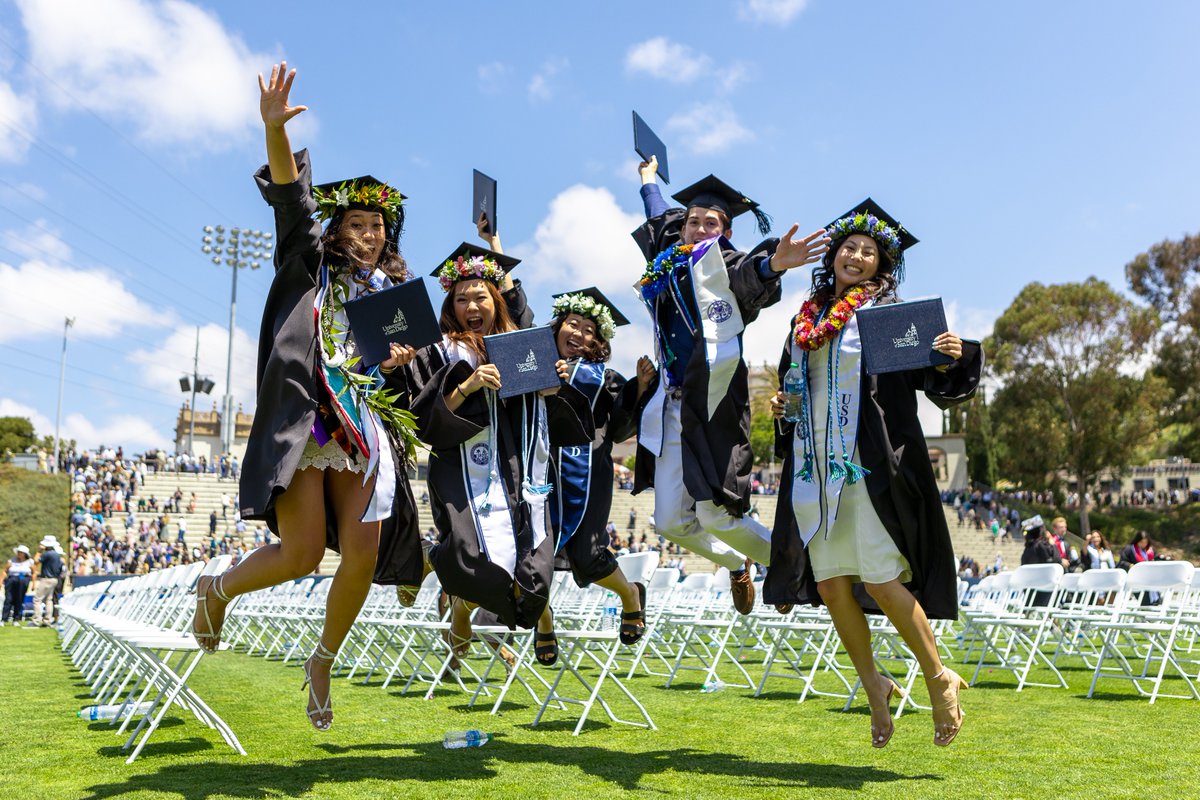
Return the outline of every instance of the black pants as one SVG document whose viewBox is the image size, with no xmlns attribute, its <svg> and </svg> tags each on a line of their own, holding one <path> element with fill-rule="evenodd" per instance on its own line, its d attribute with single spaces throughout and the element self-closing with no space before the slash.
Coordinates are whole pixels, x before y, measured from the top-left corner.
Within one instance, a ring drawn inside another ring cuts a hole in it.
<svg viewBox="0 0 1200 800">
<path fill-rule="evenodd" d="M 23 615 L 24 598 L 30 584 L 29 580 L 23 576 L 9 576 L 5 582 L 3 611 L 0 617 L 4 622 L 11 621 L 20 622 Z"/>
</svg>

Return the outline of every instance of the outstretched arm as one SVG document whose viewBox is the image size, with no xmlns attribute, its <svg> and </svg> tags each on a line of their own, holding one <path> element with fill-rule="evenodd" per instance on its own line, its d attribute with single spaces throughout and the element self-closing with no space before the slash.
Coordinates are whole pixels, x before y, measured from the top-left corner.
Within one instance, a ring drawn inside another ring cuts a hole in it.
<svg viewBox="0 0 1200 800">
<path fill-rule="evenodd" d="M 295 68 L 288 73 L 286 61 L 273 66 L 269 83 L 259 73 L 260 99 L 260 111 L 265 130 L 266 145 L 271 181 L 276 184 L 290 184 L 298 178 L 298 171 L 285 126 L 291 119 L 306 110 L 307 106 L 289 106 L 289 96 L 296 74 Z"/>
</svg>

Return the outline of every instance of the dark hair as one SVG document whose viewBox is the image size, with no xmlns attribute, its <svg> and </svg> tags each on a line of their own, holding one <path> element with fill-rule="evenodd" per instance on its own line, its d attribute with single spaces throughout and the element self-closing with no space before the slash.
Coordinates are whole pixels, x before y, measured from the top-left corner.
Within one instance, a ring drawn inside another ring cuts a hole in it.
<svg viewBox="0 0 1200 800">
<path fill-rule="evenodd" d="M 722 236 L 732 232 L 732 220 L 729 215 L 719 209 L 711 208 L 704 206 L 690 206 L 685 209 L 682 227 L 686 227 L 686 223 L 692 209 L 700 209 L 706 211 L 712 211 L 717 214 L 718 218 L 722 225 Z"/>
<path fill-rule="evenodd" d="M 600 332 L 598 323 L 596 326 L 596 332 L 589 352 L 585 352 L 585 360 L 597 363 L 606 363 L 611 357 L 611 348 Z M 591 320 L 595 325 L 595 320 L 575 312 L 566 312 L 568 313 L 554 319 L 551 324 L 551 328 L 556 341 L 562 326 L 569 315 L 574 313 L 584 319 Z"/>
<path fill-rule="evenodd" d="M 494 310 L 492 329 L 488 334 L 508 332 L 518 330 L 509 313 L 508 307 L 498 287 L 489 280 L 467 278 L 452 285 L 443 300 L 440 316 L 440 330 L 452 341 L 461 343 L 477 356 L 481 364 L 487 361 L 486 352 L 481 334 L 466 330 L 459 324 L 454 308 L 454 299 L 459 285 L 469 280 L 481 280 L 492 299 Z"/>
<path fill-rule="evenodd" d="M 370 259 L 371 249 L 362 238 L 349 229 L 343 230 L 341 224 L 345 214 L 339 212 L 329 223 L 322 235 L 321 240 L 322 247 L 327 259 L 332 266 L 345 268 L 353 264 L 365 263 Z M 405 260 L 398 250 L 398 233 L 394 238 L 389 227 L 388 236 L 381 254 L 375 266 L 396 282 L 407 281 L 412 277 Z M 396 229 L 402 226 L 402 219 Z"/>
<path fill-rule="evenodd" d="M 1143 539 L 1147 540 L 1148 544 L 1151 544 L 1149 535 L 1145 530 L 1140 530 L 1135 533 L 1129 543 L 1130 546 L 1136 545 Z"/>
<path fill-rule="evenodd" d="M 836 299 L 836 285 L 833 266 L 836 253 L 849 237 L 848 235 L 832 241 L 819 266 L 812 272 L 811 298 L 820 308 Z M 890 296 L 895 296 L 898 282 L 893 272 L 893 265 L 883 248 L 876 242 L 879 264 L 876 274 L 872 278 L 857 284 L 867 289 L 873 298 L 877 299 Z"/>
</svg>

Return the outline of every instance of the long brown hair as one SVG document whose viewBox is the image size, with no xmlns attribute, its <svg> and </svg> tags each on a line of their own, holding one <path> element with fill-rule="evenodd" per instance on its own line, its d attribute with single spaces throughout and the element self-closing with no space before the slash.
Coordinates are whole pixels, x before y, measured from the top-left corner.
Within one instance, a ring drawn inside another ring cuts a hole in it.
<svg viewBox="0 0 1200 800">
<path fill-rule="evenodd" d="M 822 259 L 821 265 L 813 270 L 812 277 L 811 298 L 819 308 L 837 299 L 833 264 L 837 252 L 849 236 L 832 241 L 829 248 Z M 896 295 L 898 282 L 893 272 L 892 262 L 877 243 L 879 265 L 875 275 L 871 278 L 855 285 L 865 288 L 873 299 Z"/>
<path fill-rule="evenodd" d="M 482 335 L 465 329 L 461 326 L 455 313 L 454 304 L 456 293 L 465 280 L 456 282 L 446 294 L 441 308 L 440 319 L 440 328 L 447 338 L 454 342 L 462 344 L 476 356 L 481 364 L 486 362 L 487 358 Z M 518 328 L 510 316 L 507 305 L 498 287 L 489 280 L 475 279 L 481 280 L 491 298 L 494 308 L 492 331 L 486 331 L 486 335 L 514 331 Z"/>
<path fill-rule="evenodd" d="M 344 268 L 359 264 L 368 263 L 371 256 L 371 246 L 349 228 L 343 230 L 341 224 L 344 217 L 340 214 L 331 220 L 321 238 L 322 247 L 328 261 L 332 266 Z M 398 250 L 395 242 L 389 237 L 375 266 L 398 283 L 406 281 L 412 277 L 405 260 Z"/>
</svg>

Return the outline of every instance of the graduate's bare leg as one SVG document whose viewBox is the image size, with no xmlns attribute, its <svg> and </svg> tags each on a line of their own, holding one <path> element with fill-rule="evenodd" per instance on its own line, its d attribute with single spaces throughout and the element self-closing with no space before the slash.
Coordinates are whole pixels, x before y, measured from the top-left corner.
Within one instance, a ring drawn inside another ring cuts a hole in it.
<svg viewBox="0 0 1200 800">
<path fill-rule="evenodd" d="M 198 643 L 207 650 L 216 649 L 228 599 L 306 576 L 315 570 L 324 554 L 325 540 L 324 471 L 310 468 L 295 472 L 287 490 L 277 498 L 276 507 L 279 541 L 256 549 L 241 560 L 236 566 L 219 576 L 201 578 L 197 586 L 197 606 L 193 623 L 193 631 L 209 631 L 213 635 L 197 635 Z"/>
<path fill-rule="evenodd" d="M 306 663 L 307 675 L 313 684 L 308 703 L 309 716 L 316 728 L 325 730 L 331 724 L 333 715 L 329 702 L 330 676 L 333 660 L 329 655 L 337 653 L 368 595 L 376 564 L 380 526 L 378 522 L 360 522 L 359 516 L 369 503 L 375 481 L 374 476 L 363 486 L 363 475 L 350 471 L 328 470 L 325 474 L 325 488 L 331 499 L 336 518 L 341 561 L 332 579 L 327 599 L 325 619 L 317 651 Z"/>
<path fill-rule="evenodd" d="M 945 668 L 941 661 L 935 637 L 925 612 L 912 593 L 897 580 L 884 583 L 864 585 L 867 591 L 885 613 L 916 657 L 921 667 L 932 702 L 936 744 L 947 744 L 953 739 L 961 725 L 962 717 L 958 702 L 958 693 L 963 682 L 955 672 Z"/>
<path fill-rule="evenodd" d="M 853 594 L 851 578 L 846 575 L 817 582 L 818 591 L 829 612 L 842 643 L 849 656 L 867 696 L 871 712 L 872 743 L 877 746 L 889 740 L 893 727 L 888 703 L 892 684 L 878 672 L 874 660 L 870 631 L 865 614 Z"/>
<path fill-rule="evenodd" d="M 470 616 L 472 611 L 477 608 L 477 604 L 467 602 L 461 598 L 455 598 L 451 607 L 451 614 L 449 634 L 450 645 L 456 656 L 465 656 L 469 649 L 471 639 L 473 635 Z"/>
</svg>

